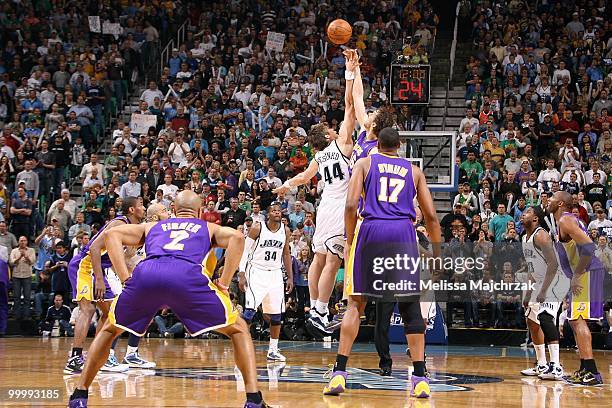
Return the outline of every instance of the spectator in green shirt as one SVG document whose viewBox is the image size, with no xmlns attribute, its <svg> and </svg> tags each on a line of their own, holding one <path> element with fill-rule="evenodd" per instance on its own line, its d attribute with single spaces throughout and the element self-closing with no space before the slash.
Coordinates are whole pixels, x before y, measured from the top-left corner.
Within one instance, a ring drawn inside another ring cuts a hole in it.
<svg viewBox="0 0 612 408">
<path fill-rule="evenodd" d="M 460 164 L 460 168 L 466 171 L 468 179 L 469 179 L 470 187 L 475 190 L 478 188 L 478 182 L 479 176 L 483 171 L 482 165 L 476 160 L 475 152 L 471 151 L 467 155 L 467 160 Z"/>
</svg>

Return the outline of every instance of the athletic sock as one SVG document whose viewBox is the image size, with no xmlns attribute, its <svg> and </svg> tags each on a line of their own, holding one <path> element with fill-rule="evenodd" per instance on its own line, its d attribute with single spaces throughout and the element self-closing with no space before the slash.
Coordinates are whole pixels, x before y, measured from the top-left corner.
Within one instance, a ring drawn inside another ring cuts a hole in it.
<svg viewBox="0 0 612 408">
<path fill-rule="evenodd" d="M 263 400 L 262 395 L 260 391 L 259 391 L 255 393 L 246 393 L 246 397 L 248 402 L 251 402 L 255 404 L 261 404 L 261 403 Z"/>
<path fill-rule="evenodd" d="M 585 359 L 584 362 L 584 368 L 588 371 L 594 374 L 596 374 L 598 373 L 595 361 L 594 359 Z"/>
<path fill-rule="evenodd" d="M 580 359 L 580 366 L 579 370 L 581 371 L 585 369 L 585 361 L 584 359 Z"/>
<path fill-rule="evenodd" d="M 82 348 L 73 347 L 72 349 L 71 356 L 72 357 L 82 355 Z"/>
<path fill-rule="evenodd" d="M 85 390 L 75 389 L 73 393 L 70 398 L 70 400 L 73 400 L 79 398 L 88 398 L 88 390 Z"/>
<path fill-rule="evenodd" d="M 137 353 L 138 351 L 138 347 L 129 346 L 128 344 L 126 354 L 130 355 L 129 354 Z"/>
<path fill-rule="evenodd" d="M 334 367 L 334 372 L 337 371 L 346 371 L 346 367 L 348 359 L 348 356 L 337 354 L 336 361 Z"/>
<path fill-rule="evenodd" d="M 545 345 L 543 344 L 538 345 L 534 344 L 535 354 L 536 352 L 537 363 L 540 365 L 546 365 L 547 363 L 546 358 L 546 354 Z"/>
<path fill-rule="evenodd" d="M 315 306 L 316 311 L 322 316 L 327 315 L 328 311 L 328 305 L 326 302 L 322 302 L 318 300 L 317 299 Z"/>
<path fill-rule="evenodd" d="M 315 309 L 316 304 L 317 300 L 315 299 L 310 299 L 310 309 Z"/>
<path fill-rule="evenodd" d="M 557 343 L 552 343 L 554 344 L 549 344 L 548 347 L 550 357 L 550 361 L 558 365 L 560 364 L 559 359 L 559 344 Z"/>
<path fill-rule="evenodd" d="M 115 352 L 114 348 L 111 348 L 109 352 L 109 357 L 112 356 L 116 355 L 115 354 Z"/>
<path fill-rule="evenodd" d="M 119 337 L 116 337 L 113 341 L 111 346 L 111 350 L 114 350 L 119 339 Z"/>
<path fill-rule="evenodd" d="M 141 338 L 131 333 L 130 334 L 128 338 L 128 345 L 137 349 Z"/>
<path fill-rule="evenodd" d="M 414 372 L 413 370 L 413 375 L 420 377 L 424 377 L 425 375 L 425 361 L 413 361 L 413 366 Z"/>
<path fill-rule="evenodd" d="M 269 345 L 269 350 L 272 351 L 277 351 L 278 349 L 278 345 L 279 339 L 274 339 L 270 338 Z"/>
</svg>

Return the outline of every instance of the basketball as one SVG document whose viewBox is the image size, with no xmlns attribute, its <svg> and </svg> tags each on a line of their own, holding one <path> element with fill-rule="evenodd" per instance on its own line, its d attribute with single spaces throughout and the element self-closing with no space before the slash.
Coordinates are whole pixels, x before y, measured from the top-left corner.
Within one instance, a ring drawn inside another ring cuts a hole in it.
<svg viewBox="0 0 612 408">
<path fill-rule="evenodd" d="M 352 28 L 350 24 L 346 21 L 342 19 L 336 19 L 330 23 L 327 29 L 327 36 L 331 42 L 337 45 L 341 45 L 347 43 L 350 39 L 352 35 Z"/>
</svg>

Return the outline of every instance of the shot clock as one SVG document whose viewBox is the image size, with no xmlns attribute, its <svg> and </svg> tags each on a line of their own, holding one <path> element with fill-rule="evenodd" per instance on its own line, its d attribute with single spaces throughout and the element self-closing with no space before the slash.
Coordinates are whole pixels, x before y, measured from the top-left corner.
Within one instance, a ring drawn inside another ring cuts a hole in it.
<svg viewBox="0 0 612 408">
<path fill-rule="evenodd" d="M 391 64 L 391 104 L 428 104 L 430 96 L 430 65 L 413 65 Z"/>
</svg>

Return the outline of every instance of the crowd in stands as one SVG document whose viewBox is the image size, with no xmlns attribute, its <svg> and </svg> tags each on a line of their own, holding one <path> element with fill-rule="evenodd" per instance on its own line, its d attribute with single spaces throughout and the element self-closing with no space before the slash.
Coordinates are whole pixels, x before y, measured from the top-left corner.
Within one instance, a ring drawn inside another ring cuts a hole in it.
<svg viewBox="0 0 612 408">
<path fill-rule="evenodd" d="M 610 127 L 612 123 L 612 101 L 609 96 L 612 80 L 612 41 L 609 30 L 609 5 L 604 1 L 520 2 L 461 1 L 464 22 L 470 26 L 473 53 L 466 62 L 466 116 L 461 122 L 457 141 L 460 191 L 454 200 L 454 211 L 441 220 L 447 241 L 472 242 L 474 252 L 487 257 L 491 276 L 517 282 L 526 279 L 526 269 L 516 245 L 523 231 L 521 216 L 527 206 L 547 206 L 552 194 L 560 190 L 569 192 L 574 198 L 573 211 L 597 245 L 596 254 L 608 268 L 608 281 L 612 272 L 612 252 L 609 245 L 612 234 L 612 137 Z M 465 309 L 465 325 L 517 325 L 511 321 L 521 307 L 520 297 L 473 293 L 458 306 Z M 496 310 L 488 322 L 478 321 L 478 311 L 487 306 Z"/>
<path fill-rule="evenodd" d="M 354 36 L 346 46 L 359 49 L 367 112 L 388 104 L 387 68 L 392 58 L 389 45 L 410 40 L 402 52 L 412 60 L 426 63 L 438 20 L 428 2 L 398 1 L 319 2 L 290 0 L 211 2 L 184 1 L 142 2 L 10 2 L 1 6 L 0 61 L 0 195 L 1 203 L 0 242 L 10 256 L 15 318 L 29 318 L 32 298 L 36 317 L 45 317 L 45 306 L 63 296 L 63 305 L 70 305 L 70 284 L 66 275 L 66 263 L 106 221 L 120 214 L 124 197 L 139 196 L 145 205 L 159 202 L 170 208 L 178 191 L 189 188 L 202 196 L 202 219 L 247 231 L 253 222 L 264 221 L 267 207 L 275 200 L 281 203 L 285 219 L 292 231 L 291 244 L 297 289 L 287 303 L 302 319 L 308 298 L 306 273 L 311 255 L 309 242 L 314 232 L 315 210 L 320 194 L 320 178 L 277 198 L 271 190 L 306 168 L 313 155 L 306 136 L 312 125 L 323 122 L 337 129 L 344 115 L 344 58 L 339 47 L 325 41 L 325 25 L 336 18 L 344 18 L 354 26 Z M 123 106 L 134 83 L 159 57 L 164 34 L 171 35 L 184 20 L 187 28 L 184 42 L 170 52 L 167 60 L 142 92 L 137 113 L 156 116 L 155 124 L 144 133 L 135 133 L 133 124 L 120 121 L 109 126 L 109 119 Z M 99 16 L 103 28 L 105 22 L 122 24 L 120 36 L 90 32 L 88 16 Z M 282 52 L 266 49 L 267 33 L 271 31 L 286 35 Z M 82 181 L 83 197 L 71 198 L 70 181 Z M 411 111 L 403 109 L 401 126 L 411 123 Z M 109 140 L 109 153 L 95 154 Z"/>
</svg>

